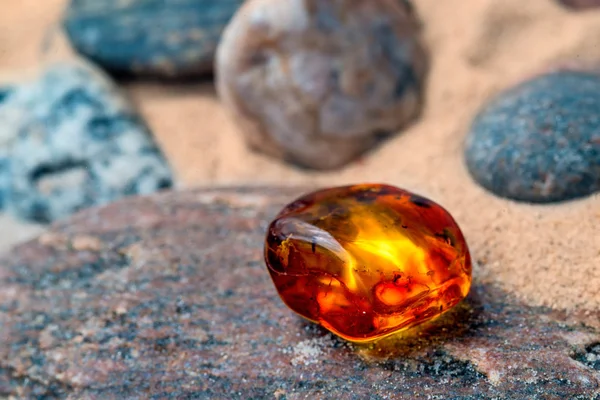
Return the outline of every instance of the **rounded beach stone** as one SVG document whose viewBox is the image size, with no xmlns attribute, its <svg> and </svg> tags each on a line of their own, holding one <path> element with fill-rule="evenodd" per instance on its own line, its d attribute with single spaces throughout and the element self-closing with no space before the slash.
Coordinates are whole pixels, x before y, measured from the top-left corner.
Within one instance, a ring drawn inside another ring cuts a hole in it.
<svg viewBox="0 0 600 400">
<path fill-rule="evenodd" d="M 171 186 L 172 177 L 169 168 L 146 127 L 114 85 L 105 75 L 86 63 L 71 61 L 50 65 L 37 80 L 17 86 L 0 106 L 0 191 L 8 209 L 19 217 L 40 222 L 48 222 L 68 215 L 87 206 L 106 203 L 127 195 L 146 194 Z"/>
<path fill-rule="evenodd" d="M 250 146 L 260 151 L 307 167 L 323 169 L 342 166 L 374 145 L 382 136 L 399 130 L 419 113 L 421 102 L 421 90 L 426 68 L 425 52 L 418 40 L 418 22 L 408 2 L 394 0 L 344 0 L 332 2 L 325 0 L 250 0 L 238 11 L 226 29 L 217 52 L 216 69 L 219 95 L 236 117 Z"/>
<path fill-rule="evenodd" d="M 143 74 L 166 77 L 185 77 L 212 71 L 214 54 L 223 29 L 243 0 L 178 0 L 174 1 L 154 0 L 71 0 L 64 21 L 66 31 L 72 43 L 77 50 L 106 69 L 118 73 L 128 73 Z"/>
<path fill-rule="evenodd" d="M 500 94 L 482 109 L 474 120 L 466 142 L 465 156 L 468 169 L 476 181 L 495 194 L 516 200 L 538 203 L 563 201 L 589 195 L 600 190 L 600 76 L 592 73 L 564 70 L 540 76 L 525 82 Z"/>
</svg>

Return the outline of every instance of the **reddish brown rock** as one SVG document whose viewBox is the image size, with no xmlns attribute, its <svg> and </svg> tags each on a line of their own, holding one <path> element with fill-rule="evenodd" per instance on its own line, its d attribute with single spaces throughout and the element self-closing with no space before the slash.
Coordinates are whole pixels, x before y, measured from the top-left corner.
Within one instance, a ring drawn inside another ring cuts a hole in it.
<svg viewBox="0 0 600 400">
<path fill-rule="evenodd" d="M 219 95 L 235 116 L 250 146 L 259 151 L 309 167 L 322 169 L 339 167 L 373 146 L 382 137 L 402 128 L 419 113 L 426 65 L 425 53 L 418 39 L 418 22 L 408 1 L 388 0 L 343 0 L 333 2 L 329 0 L 250 0 L 243 5 L 226 28 L 217 52 L 216 68 Z"/>
<path fill-rule="evenodd" d="M 231 399 L 262 398 L 294 399 L 317 398 L 480 399 L 600 399 L 600 338 L 599 315 L 572 315 L 548 309 L 527 307 L 493 285 L 477 281 L 466 300 L 444 318 L 406 338 L 389 339 L 372 348 L 351 346 L 294 315 L 280 300 L 262 261 L 262 245 L 267 224 L 283 205 L 305 191 L 300 189 L 258 188 L 181 192 L 124 200 L 104 208 L 88 210 L 58 224 L 40 238 L 16 248 L 0 262 L 0 397 L 35 398 L 224 398 Z"/>
</svg>

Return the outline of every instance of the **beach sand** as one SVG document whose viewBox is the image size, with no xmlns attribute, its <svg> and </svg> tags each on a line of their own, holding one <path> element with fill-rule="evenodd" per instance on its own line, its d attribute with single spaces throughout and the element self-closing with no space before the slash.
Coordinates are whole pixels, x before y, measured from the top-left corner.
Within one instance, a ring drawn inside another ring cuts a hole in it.
<svg viewBox="0 0 600 400">
<path fill-rule="evenodd" d="M 491 95 L 561 60 L 600 60 L 600 11 L 572 12 L 550 0 L 443 0 L 414 0 L 414 4 L 423 23 L 423 37 L 429 49 L 432 64 L 426 88 L 426 104 L 419 121 L 358 161 L 341 170 L 324 173 L 307 172 L 248 151 L 227 112 L 219 103 L 211 83 L 168 84 L 135 82 L 124 87 L 148 122 L 177 174 L 180 188 L 214 185 L 302 184 L 329 185 L 363 182 L 383 182 L 413 190 L 440 203 L 454 215 L 465 233 L 475 262 L 475 279 L 495 283 L 527 303 L 583 312 L 600 308 L 600 196 L 554 205 L 526 205 L 494 197 L 472 181 L 463 163 L 462 150 L 464 138 L 474 114 Z M 30 75 L 42 63 L 71 55 L 57 23 L 64 0 L 22 0 L 3 4 L 0 16 L 0 82 Z M 1 247 L 19 240 L 27 229 L 0 219 Z"/>
</svg>

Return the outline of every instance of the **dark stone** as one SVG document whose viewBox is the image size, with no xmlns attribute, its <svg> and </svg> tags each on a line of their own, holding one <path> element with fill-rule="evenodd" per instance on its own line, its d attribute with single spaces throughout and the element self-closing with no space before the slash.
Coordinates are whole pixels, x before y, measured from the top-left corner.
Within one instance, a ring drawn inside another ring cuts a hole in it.
<svg viewBox="0 0 600 400">
<path fill-rule="evenodd" d="M 111 72 L 123 74 L 139 74 L 166 77 L 185 77 L 202 74 L 212 71 L 213 57 L 222 31 L 243 0 L 179 0 L 175 1 L 153 0 L 71 0 L 64 21 L 66 31 L 72 43 L 77 50 Z"/>
<path fill-rule="evenodd" d="M 63 398 L 268 398 L 529 399 L 599 399 L 600 377 L 595 364 L 596 344 L 600 342 L 599 314 L 571 315 L 551 309 L 528 307 L 490 283 L 476 282 L 467 300 L 443 317 L 405 337 L 388 339 L 373 347 L 349 345 L 292 313 L 280 300 L 263 263 L 262 245 L 266 227 L 282 206 L 300 195 L 300 189 L 233 188 L 171 193 L 122 200 L 107 207 L 90 209 L 53 226 L 48 233 L 11 251 L 0 264 L 0 396 Z"/>
<path fill-rule="evenodd" d="M 146 194 L 169 187 L 172 179 L 167 163 L 154 142 L 146 126 L 110 80 L 92 66 L 77 61 L 50 65 L 36 81 L 16 86 L 10 96 L 0 106 L 0 204 L 19 217 L 38 222 L 48 222 L 63 217 L 88 206 L 106 203 L 127 195 Z"/>
<path fill-rule="evenodd" d="M 500 196 L 522 201 L 537 203 L 564 201 L 589 195 L 600 190 L 600 74 L 564 70 L 544 75 L 525 82 L 500 94 L 482 109 L 474 120 L 466 144 L 465 154 L 467 166 L 474 179 L 487 189 Z"/>
</svg>

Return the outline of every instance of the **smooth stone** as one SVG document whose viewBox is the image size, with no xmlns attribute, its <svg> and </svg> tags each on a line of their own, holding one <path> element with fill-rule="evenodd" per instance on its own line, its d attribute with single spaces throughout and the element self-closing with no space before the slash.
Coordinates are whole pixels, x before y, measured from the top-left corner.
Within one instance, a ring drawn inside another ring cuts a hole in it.
<svg viewBox="0 0 600 400">
<path fill-rule="evenodd" d="M 49 232 L 19 247 L 0 260 L 0 397 L 88 399 L 162 398 L 275 399 L 508 399 L 595 399 L 600 391 L 598 362 L 600 337 L 599 312 L 577 313 L 526 306 L 492 281 L 477 280 L 462 305 L 413 335 L 382 342 L 370 347 L 352 346 L 290 312 L 277 295 L 263 262 L 262 243 L 269 222 L 284 205 L 309 188 L 262 187 L 182 191 L 125 199 L 102 208 L 89 209 L 53 226 Z"/>
<path fill-rule="evenodd" d="M 314 169 L 334 169 L 349 163 L 379 143 L 381 139 L 399 131 L 416 118 L 421 108 L 422 92 L 427 66 L 425 50 L 419 41 L 419 21 L 408 2 L 395 0 L 344 0 L 332 2 L 327 0 L 250 0 L 237 12 L 225 31 L 217 52 L 216 70 L 218 94 L 236 119 L 249 147 L 276 158 Z"/>
<path fill-rule="evenodd" d="M 484 106 L 474 120 L 466 141 L 465 156 L 468 169 L 477 182 L 496 195 L 520 201 L 536 203 L 558 202 L 587 196 L 600 190 L 600 76 L 592 73 L 564 70 L 536 77 L 501 93 Z"/>
<path fill-rule="evenodd" d="M 107 203 L 124 196 L 149 193 L 172 186 L 171 172 L 146 126 L 112 81 L 96 68 L 83 62 L 72 61 L 49 65 L 37 80 L 16 86 L 11 94 L 0 106 L 0 193 L 4 191 L 4 203 L 9 211 L 21 218 L 38 222 L 50 222 L 92 205 Z"/>
<path fill-rule="evenodd" d="M 214 54 L 223 29 L 243 0 L 177 0 L 173 1 L 155 0 L 71 0 L 64 19 L 64 26 L 72 44 L 83 55 L 91 59 L 107 70 L 116 73 L 180 78 L 203 74 L 212 71 Z"/>
</svg>

